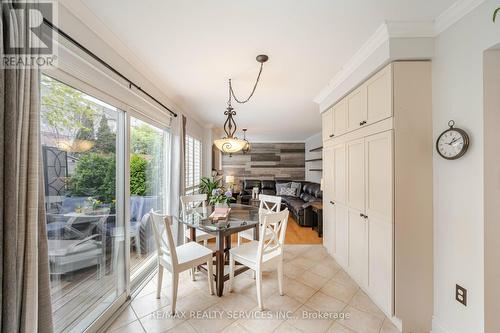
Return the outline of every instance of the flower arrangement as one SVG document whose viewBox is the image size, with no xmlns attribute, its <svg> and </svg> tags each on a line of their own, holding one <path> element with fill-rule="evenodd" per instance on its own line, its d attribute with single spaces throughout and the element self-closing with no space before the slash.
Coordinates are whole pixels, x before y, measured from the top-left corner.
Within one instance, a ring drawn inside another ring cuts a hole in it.
<svg viewBox="0 0 500 333">
<path fill-rule="evenodd" d="M 235 200 L 232 195 L 232 190 L 226 190 L 225 192 L 223 188 L 215 188 L 217 189 L 213 189 L 211 195 L 209 199 L 209 204 L 214 205 L 221 204 L 225 204 L 229 207 L 230 202 Z"/>
</svg>

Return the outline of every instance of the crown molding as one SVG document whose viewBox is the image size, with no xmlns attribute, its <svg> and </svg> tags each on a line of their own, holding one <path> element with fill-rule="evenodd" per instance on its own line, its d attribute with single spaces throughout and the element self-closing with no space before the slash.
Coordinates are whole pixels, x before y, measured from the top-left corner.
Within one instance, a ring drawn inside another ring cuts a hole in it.
<svg viewBox="0 0 500 333">
<path fill-rule="evenodd" d="M 434 32 L 435 36 L 439 35 L 468 14 L 476 8 L 485 2 L 485 0 L 459 0 L 440 14 L 435 20 L 434 25 Z"/>
</svg>

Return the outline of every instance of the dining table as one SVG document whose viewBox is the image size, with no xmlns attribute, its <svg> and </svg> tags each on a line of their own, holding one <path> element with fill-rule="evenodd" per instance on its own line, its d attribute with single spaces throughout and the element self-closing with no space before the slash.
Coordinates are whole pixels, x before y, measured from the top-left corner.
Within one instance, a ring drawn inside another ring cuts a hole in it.
<svg viewBox="0 0 500 333">
<path fill-rule="evenodd" d="M 224 268 L 229 265 L 229 251 L 231 248 L 231 236 L 245 230 L 253 229 L 253 236 L 254 240 L 258 240 L 259 236 L 259 208 L 252 206 L 240 204 L 230 204 L 230 209 L 228 215 L 223 219 L 219 220 L 215 220 L 210 217 L 216 206 L 209 206 L 192 208 L 180 213 L 175 219 L 181 225 L 185 225 L 190 233 L 190 240 L 196 240 L 196 229 L 215 236 L 215 270 L 214 274 L 216 285 L 216 292 L 219 297 L 223 296 L 224 282 L 229 280 L 229 272 L 226 272 Z M 249 269 L 245 266 L 239 265 L 235 271 L 234 276 L 238 275 Z M 208 272 L 204 266 L 200 266 L 199 269 Z"/>
</svg>

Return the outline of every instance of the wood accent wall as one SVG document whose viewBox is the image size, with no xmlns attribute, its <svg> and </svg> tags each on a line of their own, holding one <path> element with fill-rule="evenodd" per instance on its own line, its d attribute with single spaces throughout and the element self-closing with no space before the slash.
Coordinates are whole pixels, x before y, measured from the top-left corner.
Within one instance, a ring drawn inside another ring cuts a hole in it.
<svg viewBox="0 0 500 333">
<path fill-rule="evenodd" d="M 232 155 L 231 157 L 227 154 L 222 154 L 222 170 L 224 176 L 231 175 L 235 176 L 235 183 L 239 184 L 245 179 L 274 180 L 278 180 L 282 179 L 289 180 L 305 180 L 305 143 L 251 143 L 251 149 L 249 153 L 245 154 L 241 152 Z"/>
</svg>

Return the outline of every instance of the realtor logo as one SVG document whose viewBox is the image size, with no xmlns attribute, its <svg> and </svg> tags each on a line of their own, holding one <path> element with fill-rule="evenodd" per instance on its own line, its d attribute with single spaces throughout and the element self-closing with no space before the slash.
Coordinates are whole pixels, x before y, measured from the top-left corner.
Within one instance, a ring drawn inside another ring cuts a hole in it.
<svg viewBox="0 0 500 333">
<path fill-rule="evenodd" d="M 2 56 L 1 68 L 8 68 L 31 67 L 47 67 L 54 66 L 57 58 L 55 54 L 54 41 L 54 31 L 46 24 L 44 24 L 44 19 L 53 22 L 55 15 L 54 11 L 56 6 L 50 1 L 28 2 L 30 1 L 2 1 L 2 19 L 4 22 L 4 48 Z"/>
</svg>

